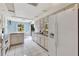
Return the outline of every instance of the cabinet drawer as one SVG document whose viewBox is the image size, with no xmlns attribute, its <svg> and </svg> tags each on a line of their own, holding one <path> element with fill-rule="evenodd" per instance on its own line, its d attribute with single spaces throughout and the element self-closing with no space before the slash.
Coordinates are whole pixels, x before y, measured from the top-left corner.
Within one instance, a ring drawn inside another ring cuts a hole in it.
<svg viewBox="0 0 79 59">
<path fill-rule="evenodd" d="M 48 39 L 45 39 L 45 47 L 48 51 Z"/>
<path fill-rule="evenodd" d="M 41 46 L 44 47 L 44 36 L 41 36 Z"/>
<path fill-rule="evenodd" d="M 35 35 L 34 41 L 37 42 L 37 38 L 38 39 Z"/>
<path fill-rule="evenodd" d="M 17 43 L 24 43 L 24 37 L 20 37 L 22 36 L 18 37 Z"/>
<path fill-rule="evenodd" d="M 35 36 L 32 36 L 32 40 L 34 41 L 35 40 Z"/>
<path fill-rule="evenodd" d="M 45 37 L 45 47 L 48 51 L 48 37 Z"/>
<path fill-rule="evenodd" d="M 37 43 L 40 44 L 40 37 L 38 37 Z"/>
<path fill-rule="evenodd" d="M 13 45 L 15 41 L 16 44 L 16 39 L 17 41 L 16 37 L 12 37 L 11 35 L 10 40 L 10 44 Z"/>
<path fill-rule="evenodd" d="M 10 44 L 12 45 L 17 43 L 17 39 L 19 38 L 15 37 L 10 39 Z"/>
</svg>

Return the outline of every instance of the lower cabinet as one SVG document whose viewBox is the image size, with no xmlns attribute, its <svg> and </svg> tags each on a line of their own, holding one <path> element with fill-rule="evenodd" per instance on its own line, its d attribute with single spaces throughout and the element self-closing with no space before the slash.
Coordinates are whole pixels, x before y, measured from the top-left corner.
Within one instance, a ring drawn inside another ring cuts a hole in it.
<svg viewBox="0 0 79 59">
<path fill-rule="evenodd" d="M 45 47 L 48 51 L 48 37 L 45 37 Z"/>
<path fill-rule="evenodd" d="M 45 40 L 43 35 L 41 35 L 41 44 L 40 44 L 43 48 L 45 44 L 44 41 Z"/>
<path fill-rule="evenodd" d="M 35 34 L 32 33 L 32 40 L 35 41 Z"/>
<path fill-rule="evenodd" d="M 39 45 L 46 50 L 48 50 L 48 36 L 46 36 L 42 34 L 34 34 L 36 33 L 32 34 L 32 40 L 38 44 Z"/>
<path fill-rule="evenodd" d="M 41 44 L 41 39 L 39 34 L 37 37 L 37 43 L 40 44 Z"/>
<path fill-rule="evenodd" d="M 34 41 L 37 42 L 37 38 L 36 35 Z"/>
<path fill-rule="evenodd" d="M 19 43 L 24 43 L 24 33 L 11 33 L 10 36 L 10 46 L 12 45 L 21 44 Z"/>
</svg>

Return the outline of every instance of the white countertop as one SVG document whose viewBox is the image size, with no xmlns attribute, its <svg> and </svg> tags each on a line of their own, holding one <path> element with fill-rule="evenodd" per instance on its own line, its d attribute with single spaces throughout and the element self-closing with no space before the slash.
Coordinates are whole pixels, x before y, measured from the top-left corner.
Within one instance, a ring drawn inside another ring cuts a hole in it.
<svg viewBox="0 0 79 59">
<path fill-rule="evenodd" d="M 11 32 L 8 34 L 19 33 L 25 33 L 23 32 Z"/>
</svg>

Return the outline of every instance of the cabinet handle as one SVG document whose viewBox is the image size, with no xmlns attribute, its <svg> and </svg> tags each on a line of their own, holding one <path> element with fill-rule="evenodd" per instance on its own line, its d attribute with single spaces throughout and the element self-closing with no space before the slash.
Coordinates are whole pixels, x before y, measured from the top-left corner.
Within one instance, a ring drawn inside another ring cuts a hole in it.
<svg viewBox="0 0 79 59">
<path fill-rule="evenodd" d="M 54 33 L 50 33 L 50 37 L 53 38 L 54 38 Z"/>
</svg>

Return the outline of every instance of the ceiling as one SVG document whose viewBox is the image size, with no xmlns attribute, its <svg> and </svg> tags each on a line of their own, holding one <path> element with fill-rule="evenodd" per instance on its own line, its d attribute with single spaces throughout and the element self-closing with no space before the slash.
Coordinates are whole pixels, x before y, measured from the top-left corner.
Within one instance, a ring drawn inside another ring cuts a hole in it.
<svg viewBox="0 0 79 59">
<path fill-rule="evenodd" d="M 8 11 L 13 12 L 15 12 L 14 4 L 12 3 L 7 3 L 5 4 L 8 10 Z"/>
<path fill-rule="evenodd" d="M 47 12 L 51 9 L 54 9 L 51 11 L 57 10 L 55 9 L 62 7 L 60 6 L 64 6 L 62 4 L 58 3 L 6 3 L 4 4 L 0 4 L 0 10 L 4 12 L 3 13 L 5 14 L 10 13 L 8 14 L 10 15 L 23 18 L 30 19 L 31 20 L 37 18 L 41 15 L 46 13 Z M 6 13 L 4 11 L 8 12 Z M 2 9 L 1 10 L 1 8 L 2 8 Z"/>
<path fill-rule="evenodd" d="M 33 18 L 37 17 L 41 14 L 45 12 L 46 12 L 46 10 L 52 5 L 49 3 L 41 3 L 36 5 L 36 6 L 32 4 L 24 3 L 20 3 L 22 4 L 14 4 L 15 8 L 15 12 L 16 16 L 23 17 L 29 19 L 35 19 Z"/>
</svg>

